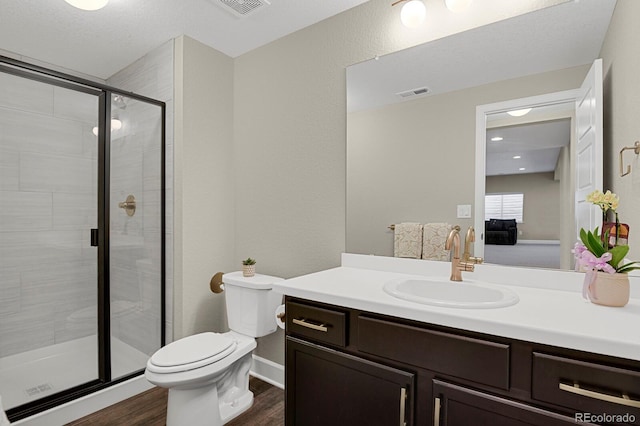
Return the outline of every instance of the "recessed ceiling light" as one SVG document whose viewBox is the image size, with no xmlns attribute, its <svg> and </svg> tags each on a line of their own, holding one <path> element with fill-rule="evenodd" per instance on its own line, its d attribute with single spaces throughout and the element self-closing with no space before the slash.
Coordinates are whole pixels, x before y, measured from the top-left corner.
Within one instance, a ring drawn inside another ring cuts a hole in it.
<svg viewBox="0 0 640 426">
<path fill-rule="evenodd" d="M 517 156 L 513 156 L 513 159 L 519 159 L 522 157 L 519 155 L 515 155 Z"/>
<path fill-rule="evenodd" d="M 502 137 L 496 136 L 497 137 L 493 137 L 492 136 L 491 141 L 502 141 L 503 139 Z"/>
<path fill-rule="evenodd" d="M 106 6 L 109 0 L 65 0 L 66 2 L 75 7 L 84 10 L 91 11 L 98 10 Z"/>
<path fill-rule="evenodd" d="M 522 109 L 509 111 L 507 113 L 512 116 L 517 117 L 523 116 L 530 112 L 533 109 L 531 108 L 524 108 L 526 109 Z"/>
<path fill-rule="evenodd" d="M 523 167 L 519 168 L 519 171 L 522 171 L 527 170 Z"/>
</svg>

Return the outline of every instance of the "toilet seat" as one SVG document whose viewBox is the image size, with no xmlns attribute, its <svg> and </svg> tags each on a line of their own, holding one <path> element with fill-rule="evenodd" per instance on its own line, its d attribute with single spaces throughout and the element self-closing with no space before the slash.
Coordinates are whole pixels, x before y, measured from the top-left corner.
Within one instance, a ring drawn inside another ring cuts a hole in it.
<svg viewBox="0 0 640 426">
<path fill-rule="evenodd" d="M 237 342 L 227 335 L 209 332 L 205 332 L 187 337 L 173 342 L 158 350 L 149 360 L 147 364 L 147 369 L 156 373 L 173 373 L 196 369 L 216 362 L 226 357 L 235 351 Z"/>
</svg>

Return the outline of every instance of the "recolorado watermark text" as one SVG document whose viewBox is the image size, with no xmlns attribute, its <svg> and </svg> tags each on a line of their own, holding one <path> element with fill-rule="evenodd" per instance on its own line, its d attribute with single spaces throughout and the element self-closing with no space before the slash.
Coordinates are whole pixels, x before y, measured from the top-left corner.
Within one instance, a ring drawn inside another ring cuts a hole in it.
<svg viewBox="0 0 640 426">
<path fill-rule="evenodd" d="M 635 415 L 629 413 L 621 414 L 595 413 L 581 412 L 583 413 L 575 413 L 574 418 L 576 423 L 633 423 L 636 419 Z"/>
</svg>

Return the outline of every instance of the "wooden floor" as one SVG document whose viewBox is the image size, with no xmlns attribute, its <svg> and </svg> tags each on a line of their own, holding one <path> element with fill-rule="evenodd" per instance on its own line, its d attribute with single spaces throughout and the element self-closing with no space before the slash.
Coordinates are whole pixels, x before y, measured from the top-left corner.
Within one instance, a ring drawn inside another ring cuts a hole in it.
<svg viewBox="0 0 640 426">
<path fill-rule="evenodd" d="M 156 387 L 152 389 L 121 402 L 68 424 L 72 426 L 106 426 L 125 425 L 129 426 L 140 425 L 148 426 L 165 425 L 166 419 L 167 393 L 166 389 Z M 284 391 L 251 376 L 249 386 L 254 395 L 253 407 L 226 425 L 233 426 L 246 426 L 250 425 L 271 426 L 279 426 L 284 425 Z"/>
</svg>

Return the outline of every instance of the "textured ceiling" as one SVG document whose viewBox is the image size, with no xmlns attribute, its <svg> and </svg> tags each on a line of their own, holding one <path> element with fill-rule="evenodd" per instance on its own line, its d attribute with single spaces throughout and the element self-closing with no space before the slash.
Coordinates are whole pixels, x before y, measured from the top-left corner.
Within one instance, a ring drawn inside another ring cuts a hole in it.
<svg viewBox="0 0 640 426">
<path fill-rule="evenodd" d="M 524 14 L 442 38 L 372 60 L 349 67 L 347 71 L 347 98 L 349 111 L 380 107 L 416 97 L 404 99 L 395 94 L 416 88 L 427 87 L 430 95 L 458 90 L 513 78 L 591 63 L 598 56 L 617 0 L 581 0 L 564 3 Z M 485 0 L 484 7 L 491 1 L 497 10 L 501 10 L 499 6 L 504 0 Z"/>
<path fill-rule="evenodd" d="M 91 76 L 106 79 L 168 40 L 184 34 L 210 46 L 221 52 L 234 57 L 370 0 L 270 0 L 271 5 L 265 6 L 242 18 L 236 17 L 211 0 L 111 0 L 105 8 L 98 11 L 87 12 L 72 7 L 63 0 L 0 0 L 0 50 L 41 61 Z"/>
</svg>

